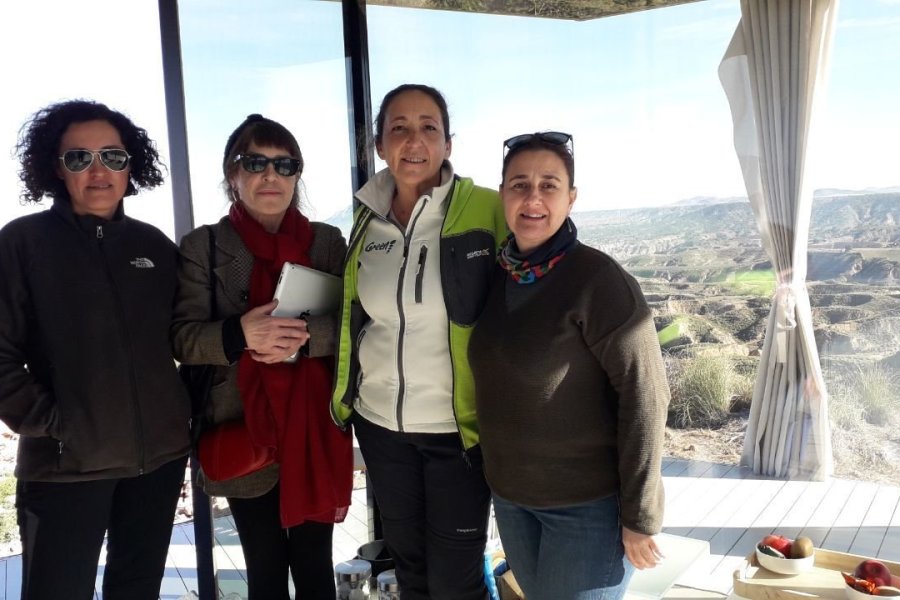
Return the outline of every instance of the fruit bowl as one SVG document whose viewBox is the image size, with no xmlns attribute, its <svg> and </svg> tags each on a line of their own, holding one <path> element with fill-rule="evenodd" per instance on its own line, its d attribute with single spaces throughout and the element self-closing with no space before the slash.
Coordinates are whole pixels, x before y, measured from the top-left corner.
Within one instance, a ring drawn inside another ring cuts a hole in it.
<svg viewBox="0 0 900 600">
<path fill-rule="evenodd" d="M 900 598 L 900 577 L 894 575 L 885 563 L 873 558 L 867 558 L 858 564 L 852 573 L 840 571 L 845 583 L 845 594 L 848 600 L 871 600 L 873 596 Z"/>
<path fill-rule="evenodd" d="M 755 551 L 758 564 L 768 570 L 777 573 L 787 575 L 795 575 L 809 571 L 813 568 L 815 560 L 815 554 L 802 558 L 781 558 L 769 555 L 762 552 L 757 548 Z M 855 597 L 848 600 L 858 600 Z"/>
<path fill-rule="evenodd" d="M 873 595 L 857 590 L 848 584 L 844 587 L 847 600 L 873 600 Z"/>
<path fill-rule="evenodd" d="M 876 594 L 870 594 L 856 589 L 849 584 L 845 584 L 845 593 L 847 600 L 889 600 L 893 598 L 896 600 L 900 600 L 900 597 L 893 595 L 874 593 Z M 891 586 L 900 589 L 900 577 L 896 576 L 892 576 Z"/>
<path fill-rule="evenodd" d="M 893 598 L 900 598 L 900 596 L 895 595 L 883 595 L 878 593 L 872 594 L 857 590 L 849 585 L 845 585 L 845 593 L 848 600 L 881 600 Z M 894 583 L 900 585 L 900 578 L 895 577 L 895 582 Z M 897 587 L 897 585 L 891 587 Z"/>
</svg>

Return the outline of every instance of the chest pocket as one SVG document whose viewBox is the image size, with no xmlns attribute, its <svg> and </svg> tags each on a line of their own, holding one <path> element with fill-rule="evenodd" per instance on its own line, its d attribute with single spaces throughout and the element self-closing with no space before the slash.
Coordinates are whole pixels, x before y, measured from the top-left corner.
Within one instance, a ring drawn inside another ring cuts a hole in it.
<svg viewBox="0 0 900 600">
<path fill-rule="evenodd" d="M 442 271 L 448 279 L 444 283 L 444 291 L 449 318 L 452 322 L 465 326 L 473 325 L 482 311 L 488 295 L 491 277 L 495 264 L 495 242 L 492 234 L 485 231 L 474 231 L 457 236 L 441 239 L 441 263 Z"/>
</svg>

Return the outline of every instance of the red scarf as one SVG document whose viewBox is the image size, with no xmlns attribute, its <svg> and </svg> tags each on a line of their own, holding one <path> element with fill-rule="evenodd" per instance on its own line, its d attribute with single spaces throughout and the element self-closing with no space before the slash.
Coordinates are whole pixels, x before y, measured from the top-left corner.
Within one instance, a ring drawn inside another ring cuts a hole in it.
<svg viewBox="0 0 900 600">
<path fill-rule="evenodd" d="M 331 523 L 344 521 L 350 503 L 353 461 L 351 434 L 334 426 L 329 411 L 334 362 L 332 357 L 320 358 L 299 357 L 296 363 L 266 364 L 256 361 L 245 350 L 238 365 L 238 387 L 244 406 L 245 419 L 252 441 L 260 446 L 274 448 L 279 465 L 281 525 L 289 527 L 308 521 Z M 249 289 L 248 309 L 268 303 L 272 298 L 282 266 L 286 261 L 311 267 L 308 253 L 313 241 L 313 232 L 309 221 L 294 206 L 288 209 L 276 234 L 269 233 L 249 214 L 240 202 L 233 202 L 228 218 L 254 257 Z"/>
</svg>

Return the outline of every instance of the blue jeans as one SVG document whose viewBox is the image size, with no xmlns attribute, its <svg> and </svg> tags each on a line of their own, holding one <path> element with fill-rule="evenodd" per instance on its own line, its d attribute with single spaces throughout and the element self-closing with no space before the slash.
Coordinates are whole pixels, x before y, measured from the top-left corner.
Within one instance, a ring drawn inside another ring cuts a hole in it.
<svg viewBox="0 0 900 600">
<path fill-rule="evenodd" d="M 512 503 L 494 495 L 493 499 L 496 518 L 502 543 L 509 565 L 528 600 L 617 600 L 623 597 L 634 568 L 624 555 L 617 495 L 585 504 L 552 508 L 531 508 Z"/>
</svg>

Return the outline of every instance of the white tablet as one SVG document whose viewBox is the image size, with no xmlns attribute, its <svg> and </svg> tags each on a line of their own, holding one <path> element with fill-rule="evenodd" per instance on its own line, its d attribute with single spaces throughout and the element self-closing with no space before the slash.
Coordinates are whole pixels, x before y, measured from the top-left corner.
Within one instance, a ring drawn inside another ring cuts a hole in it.
<svg viewBox="0 0 900 600">
<path fill-rule="evenodd" d="M 271 315 L 293 317 L 327 314 L 337 310 L 340 303 L 342 291 L 342 281 L 340 277 L 300 265 L 286 262 L 283 267 L 276 287 L 274 298 L 280 302 Z"/>
</svg>

